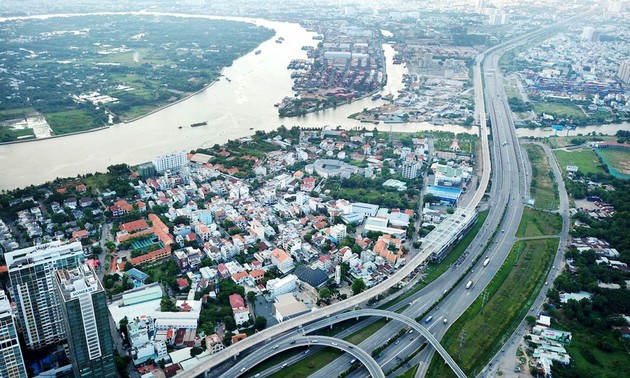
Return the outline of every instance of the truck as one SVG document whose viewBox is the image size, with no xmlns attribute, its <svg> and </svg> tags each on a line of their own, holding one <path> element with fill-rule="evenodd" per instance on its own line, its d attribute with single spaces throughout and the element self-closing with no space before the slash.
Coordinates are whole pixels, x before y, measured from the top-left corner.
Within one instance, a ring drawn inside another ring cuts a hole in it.
<svg viewBox="0 0 630 378">
<path fill-rule="evenodd" d="M 473 280 L 469 280 L 466 285 L 465 288 L 465 289 L 469 289 L 471 288 L 473 284 Z"/>
<path fill-rule="evenodd" d="M 489 264 L 490 258 L 488 257 L 487 256 L 483 263 L 483 267 L 485 267 Z"/>
</svg>

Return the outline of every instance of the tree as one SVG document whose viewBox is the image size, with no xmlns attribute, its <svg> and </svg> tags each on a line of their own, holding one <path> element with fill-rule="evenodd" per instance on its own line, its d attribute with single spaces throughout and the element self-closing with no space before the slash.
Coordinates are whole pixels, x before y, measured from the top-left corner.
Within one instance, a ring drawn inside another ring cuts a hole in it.
<svg viewBox="0 0 630 378">
<path fill-rule="evenodd" d="M 324 300 L 330 299 L 332 297 L 332 293 L 330 289 L 326 287 L 325 287 L 319 290 L 319 297 Z"/>
<path fill-rule="evenodd" d="M 266 328 L 267 324 L 267 319 L 263 316 L 257 316 L 254 323 L 254 326 L 256 330 L 260 331 Z"/>
<path fill-rule="evenodd" d="M 177 308 L 175 303 L 173 301 L 168 295 L 164 295 L 162 298 L 160 305 L 160 310 L 163 312 L 177 312 Z"/>
<path fill-rule="evenodd" d="M 247 294 L 247 298 L 249 302 L 253 303 L 255 299 L 256 295 L 257 294 L 253 291 L 249 291 Z"/>
<path fill-rule="evenodd" d="M 424 195 L 423 199 L 424 203 L 432 203 L 437 202 L 437 200 L 435 196 L 433 194 L 429 193 L 425 195 Z"/>
<path fill-rule="evenodd" d="M 360 293 L 366 289 L 366 285 L 364 281 L 361 279 L 359 278 L 354 280 L 351 287 L 354 295 L 356 295 Z"/>
</svg>

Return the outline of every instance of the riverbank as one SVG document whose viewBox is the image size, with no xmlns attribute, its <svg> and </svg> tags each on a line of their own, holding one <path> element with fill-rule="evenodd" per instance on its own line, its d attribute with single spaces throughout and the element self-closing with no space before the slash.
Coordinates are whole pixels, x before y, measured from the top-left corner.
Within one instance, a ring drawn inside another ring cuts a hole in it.
<svg viewBox="0 0 630 378">
<path fill-rule="evenodd" d="M 104 126 L 92 129 L 63 134 L 59 135 L 53 135 L 48 137 L 42 138 L 37 138 L 17 140 L 14 141 L 0 142 L 0 146 L 1 145 L 22 144 L 32 142 L 40 142 L 48 140 L 84 134 L 105 130 L 116 125 L 107 125 L 109 126 Z"/>
</svg>

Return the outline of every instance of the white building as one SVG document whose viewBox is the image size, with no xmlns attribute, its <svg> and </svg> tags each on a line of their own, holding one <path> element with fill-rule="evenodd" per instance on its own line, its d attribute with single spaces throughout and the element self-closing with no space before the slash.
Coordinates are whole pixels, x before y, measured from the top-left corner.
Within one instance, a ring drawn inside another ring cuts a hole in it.
<svg viewBox="0 0 630 378">
<path fill-rule="evenodd" d="M 279 295 L 288 293 L 292 292 L 296 289 L 297 275 L 291 274 L 281 279 L 272 279 L 267 282 L 266 288 L 270 295 L 270 296 L 274 298 Z"/>
<path fill-rule="evenodd" d="M 409 179 L 413 179 L 417 177 L 419 168 L 420 168 L 420 163 L 415 161 L 407 161 L 403 162 L 402 167 L 401 174 L 403 178 Z"/>
<path fill-rule="evenodd" d="M 74 269 L 84 260 L 84 255 L 80 241 L 64 245 L 58 241 L 9 252 L 5 254 L 11 284 L 12 298 L 17 306 L 18 321 L 28 348 L 36 349 L 57 343 L 67 338 L 64 325 L 60 300 L 54 282 L 54 274 L 57 269 Z"/>
<path fill-rule="evenodd" d="M 290 271 L 294 268 L 294 263 L 292 257 L 282 249 L 277 248 L 271 252 L 271 261 L 284 275 Z"/>
<path fill-rule="evenodd" d="M 630 60 L 621 61 L 617 75 L 623 83 L 630 84 Z"/>
<path fill-rule="evenodd" d="M 10 304 L 5 295 L 4 291 L 0 289 L 0 340 L 2 341 L 0 344 L 0 377 L 5 377 L 26 378 L 27 374 L 17 334 L 17 330 Z"/>
<path fill-rule="evenodd" d="M 180 152 L 176 152 L 169 154 L 165 155 L 161 155 L 155 158 L 152 163 L 155 167 L 156 171 L 160 173 L 169 170 L 176 170 L 185 166 L 188 161 L 186 152 L 182 151 Z"/>
</svg>

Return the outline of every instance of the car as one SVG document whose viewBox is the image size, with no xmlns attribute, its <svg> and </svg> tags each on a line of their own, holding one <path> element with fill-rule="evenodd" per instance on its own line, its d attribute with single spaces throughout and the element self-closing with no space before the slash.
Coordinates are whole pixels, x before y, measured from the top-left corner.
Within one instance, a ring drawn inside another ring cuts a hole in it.
<svg viewBox="0 0 630 378">
<path fill-rule="evenodd" d="M 351 345 L 347 346 L 350 348 L 348 349 L 353 349 L 353 346 Z"/>
<path fill-rule="evenodd" d="M 446 325 L 448 321 L 445 317 L 443 320 L 444 325 L 445 323 Z"/>
<path fill-rule="evenodd" d="M 356 359 L 352 359 L 350 362 L 350 364 L 354 364 L 356 361 Z"/>
<path fill-rule="evenodd" d="M 332 342 L 331 345 L 336 346 L 339 344 L 335 342 Z"/>
<path fill-rule="evenodd" d="M 286 368 L 284 367 L 288 366 L 288 363 L 284 363 L 281 368 Z"/>
<path fill-rule="evenodd" d="M 310 350 L 307 349 L 304 353 L 304 354 L 308 354 Z"/>
<path fill-rule="evenodd" d="M 241 368 L 240 372 L 242 373 L 246 371 L 246 368 L 244 367 L 242 368 Z"/>
<path fill-rule="evenodd" d="M 318 343 L 318 340 L 312 340 L 312 343 Z"/>
<path fill-rule="evenodd" d="M 396 340 L 395 345 L 398 345 L 400 342 L 400 340 Z"/>
<path fill-rule="evenodd" d="M 253 377 L 255 378 L 260 377 L 260 373 L 258 373 Z"/>
<path fill-rule="evenodd" d="M 409 334 L 413 333 L 414 331 L 415 330 L 411 329 L 409 330 Z"/>
<path fill-rule="evenodd" d="M 272 348 L 275 350 L 279 348 L 279 345 L 276 345 Z"/>
<path fill-rule="evenodd" d="M 293 340 L 289 343 L 292 345 L 296 343 L 296 340 Z"/>
</svg>

